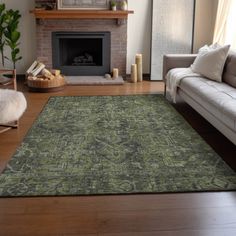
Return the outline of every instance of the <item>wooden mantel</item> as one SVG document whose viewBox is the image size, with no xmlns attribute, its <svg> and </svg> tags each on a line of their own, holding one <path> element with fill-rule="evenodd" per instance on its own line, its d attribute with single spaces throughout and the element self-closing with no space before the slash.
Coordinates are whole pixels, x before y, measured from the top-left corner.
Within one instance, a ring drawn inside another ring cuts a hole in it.
<svg viewBox="0 0 236 236">
<path fill-rule="evenodd" d="M 135 12 L 133 11 L 121 11 L 101 10 L 40 10 L 36 9 L 29 12 L 33 14 L 34 14 L 37 20 L 38 19 L 127 19 L 129 14 L 133 14 Z"/>
</svg>

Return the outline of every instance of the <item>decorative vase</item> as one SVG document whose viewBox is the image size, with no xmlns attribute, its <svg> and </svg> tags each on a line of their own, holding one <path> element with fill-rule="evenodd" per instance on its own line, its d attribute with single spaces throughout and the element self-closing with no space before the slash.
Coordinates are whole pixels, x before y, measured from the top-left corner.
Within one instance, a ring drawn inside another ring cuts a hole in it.
<svg viewBox="0 0 236 236">
<path fill-rule="evenodd" d="M 128 9 L 128 5 L 126 1 L 122 1 L 121 4 L 121 10 L 126 11 Z"/>
<path fill-rule="evenodd" d="M 116 11 L 117 10 L 117 6 L 112 6 L 111 9 L 112 7 L 112 11 Z"/>
</svg>

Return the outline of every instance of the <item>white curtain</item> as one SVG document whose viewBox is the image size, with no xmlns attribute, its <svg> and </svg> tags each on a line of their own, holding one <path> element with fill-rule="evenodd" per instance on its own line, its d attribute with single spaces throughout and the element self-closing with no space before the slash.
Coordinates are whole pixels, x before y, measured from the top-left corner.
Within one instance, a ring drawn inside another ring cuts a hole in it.
<svg viewBox="0 0 236 236">
<path fill-rule="evenodd" d="M 236 29 L 235 25 L 236 19 L 236 0 L 219 0 L 218 3 L 217 16 L 216 21 L 213 41 L 218 43 L 222 45 L 229 44 L 230 44 L 232 48 L 236 49 Z"/>
</svg>

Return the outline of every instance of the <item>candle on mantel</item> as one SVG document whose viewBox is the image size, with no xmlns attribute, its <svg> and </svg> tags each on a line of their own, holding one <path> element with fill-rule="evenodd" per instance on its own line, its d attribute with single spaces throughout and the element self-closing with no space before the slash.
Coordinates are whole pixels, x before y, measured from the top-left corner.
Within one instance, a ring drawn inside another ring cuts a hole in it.
<svg viewBox="0 0 236 236">
<path fill-rule="evenodd" d="M 142 62 L 143 64 L 142 59 L 142 54 L 136 54 L 135 60 L 137 65 L 137 80 L 138 82 L 142 82 L 143 80 L 143 67 Z"/>
<path fill-rule="evenodd" d="M 136 83 L 137 81 L 137 65 L 136 64 L 132 64 L 131 67 L 131 81 L 132 83 Z"/>
<path fill-rule="evenodd" d="M 118 78 L 119 74 L 119 69 L 117 68 L 113 68 L 113 79 L 114 79 Z"/>
</svg>

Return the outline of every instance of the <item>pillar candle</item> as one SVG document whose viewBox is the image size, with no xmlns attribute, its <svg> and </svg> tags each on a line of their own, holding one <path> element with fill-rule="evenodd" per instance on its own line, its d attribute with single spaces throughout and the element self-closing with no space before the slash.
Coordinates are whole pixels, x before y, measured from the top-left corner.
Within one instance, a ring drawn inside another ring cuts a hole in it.
<svg viewBox="0 0 236 236">
<path fill-rule="evenodd" d="M 132 83 L 136 83 L 137 81 L 137 65 L 136 64 L 132 64 L 131 67 L 131 81 Z"/>
<path fill-rule="evenodd" d="M 114 68 L 113 71 L 113 79 L 114 79 L 118 78 L 119 74 L 119 72 L 118 68 Z"/>
<path fill-rule="evenodd" d="M 136 54 L 135 60 L 137 65 L 137 81 L 139 82 L 143 81 L 143 71 L 142 58 L 142 54 Z"/>
</svg>

